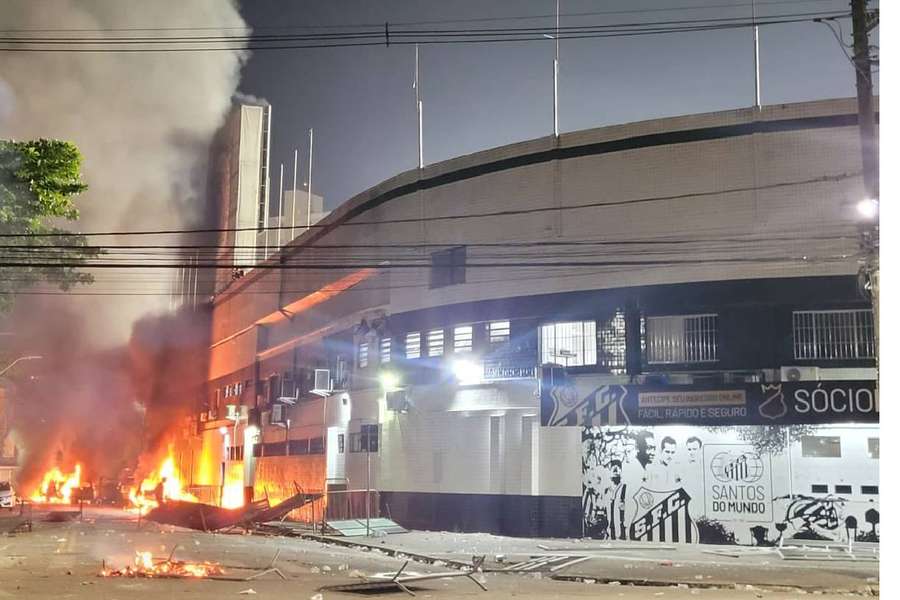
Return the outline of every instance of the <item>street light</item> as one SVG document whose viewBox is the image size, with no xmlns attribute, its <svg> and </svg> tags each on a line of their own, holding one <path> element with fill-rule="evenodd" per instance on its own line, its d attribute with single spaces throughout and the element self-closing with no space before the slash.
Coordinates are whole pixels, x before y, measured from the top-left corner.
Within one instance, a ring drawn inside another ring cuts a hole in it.
<svg viewBox="0 0 900 600">
<path fill-rule="evenodd" d="M 28 356 L 23 356 L 16 359 L 0 371 L 0 377 L 8 371 L 19 362 L 27 360 L 35 360 L 42 359 L 42 356 L 32 355 L 26 355 Z"/>
<path fill-rule="evenodd" d="M 862 217 L 868 220 L 872 220 L 877 217 L 879 210 L 879 202 L 875 199 L 868 198 L 860 201 L 857 205 L 857 210 Z"/>
</svg>

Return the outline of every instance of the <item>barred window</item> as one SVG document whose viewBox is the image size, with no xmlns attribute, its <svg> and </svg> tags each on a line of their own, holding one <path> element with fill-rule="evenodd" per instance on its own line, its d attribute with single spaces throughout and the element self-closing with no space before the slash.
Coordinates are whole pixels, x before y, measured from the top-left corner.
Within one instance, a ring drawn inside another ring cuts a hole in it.
<svg viewBox="0 0 900 600">
<path fill-rule="evenodd" d="M 798 311 L 793 312 L 793 339 L 795 359 L 810 360 L 871 359 L 875 357 L 875 337 L 873 313 L 870 309 L 850 310 Z"/>
<path fill-rule="evenodd" d="M 598 365 L 609 369 L 611 373 L 620 374 L 625 372 L 626 362 L 626 329 L 624 311 L 618 310 L 610 319 L 602 323 L 598 330 Z"/>
<path fill-rule="evenodd" d="M 454 352 L 468 352 L 472 351 L 473 343 L 473 328 L 470 324 L 465 326 L 459 326 L 454 328 L 454 339 L 453 337 Z"/>
<path fill-rule="evenodd" d="M 699 315 L 687 315 L 646 317 L 646 352 L 647 362 L 651 364 L 672 364 L 713 362 L 718 360 L 717 347 L 717 326 L 718 316 L 714 314 L 701 314 Z"/>
<path fill-rule="evenodd" d="M 488 325 L 489 340 L 490 344 L 499 344 L 508 343 L 510 336 L 510 323 L 507 319 L 502 321 L 491 321 Z"/>
<path fill-rule="evenodd" d="M 541 329 L 541 362 L 560 364 L 567 367 L 574 366 L 593 365 L 597 364 L 597 346 L 596 323 L 592 321 L 579 321 L 544 325 Z"/>
<path fill-rule="evenodd" d="M 432 330 L 427 333 L 427 348 L 428 356 L 431 357 L 439 356 L 443 355 L 444 349 L 444 332 L 441 328 L 440 329 Z"/>
<path fill-rule="evenodd" d="M 359 433 L 349 433 L 350 453 L 369 452 L 378 452 L 379 444 L 379 427 L 377 424 L 367 425 L 363 424 Z"/>
<path fill-rule="evenodd" d="M 368 367 L 369 361 L 368 350 L 369 352 L 368 344 L 367 342 L 363 342 L 359 344 L 358 351 L 358 368 L 362 369 Z"/>
<path fill-rule="evenodd" d="M 405 355 L 407 359 L 418 359 L 421 355 L 421 335 L 419 331 L 406 334 Z"/>
<path fill-rule="evenodd" d="M 390 337 L 386 337 L 380 339 L 380 363 L 389 363 L 391 359 L 392 341 Z"/>
</svg>

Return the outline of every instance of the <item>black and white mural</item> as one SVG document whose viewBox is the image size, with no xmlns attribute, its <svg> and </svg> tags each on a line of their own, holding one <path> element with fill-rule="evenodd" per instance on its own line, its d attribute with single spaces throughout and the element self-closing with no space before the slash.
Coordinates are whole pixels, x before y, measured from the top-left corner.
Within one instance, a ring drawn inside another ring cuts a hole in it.
<svg viewBox="0 0 900 600">
<path fill-rule="evenodd" d="M 877 428 L 829 430 L 828 437 L 845 436 L 845 460 L 804 456 L 799 443 L 790 444 L 782 453 L 759 452 L 754 445 L 742 440 L 735 429 L 682 426 L 640 427 L 622 425 L 582 427 L 582 498 L 584 535 L 595 539 L 657 542 L 774 545 L 782 538 L 878 541 L 877 460 L 853 449 L 853 443 L 863 447 L 868 436 L 877 435 Z"/>
</svg>

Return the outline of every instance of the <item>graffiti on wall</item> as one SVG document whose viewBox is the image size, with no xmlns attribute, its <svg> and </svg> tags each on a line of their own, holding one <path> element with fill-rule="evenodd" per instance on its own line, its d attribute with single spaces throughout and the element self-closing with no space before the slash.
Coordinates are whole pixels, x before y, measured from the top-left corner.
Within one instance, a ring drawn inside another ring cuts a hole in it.
<svg viewBox="0 0 900 600">
<path fill-rule="evenodd" d="M 857 423 L 877 423 L 879 418 L 878 392 L 874 381 L 781 382 L 775 384 L 757 383 L 735 384 L 722 389 L 683 385 L 631 385 L 607 384 L 593 378 L 571 376 L 561 368 L 543 367 L 541 379 L 541 423 L 545 426 L 651 426 L 681 424 L 713 426 Z"/>
<path fill-rule="evenodd" d="M 783 492 L 790 487 L 782 472 L 779 494 L 775 493 L 775 472 L 772 455 L 756 451 L 753 445 L 706 433 L 703 428 L 645 428 L 623 425 L 612 427 L 582 427 L 582 488 L 583 528 L 585 536 L 597 539 L 657 542 L 774 545 L 783 539 L 878 541 L 880 516 L 874 497 L 865 504 L 832 494 L 811 495 Z"/>
<path fill-rule="evenodd" d="M 697 526 L 691 514 L 692 492 L 699 497 L 699 490 L 694 490 L 700 463 L 702 442 L 696 437 L 680 442 L 667 435 L 657 442 L 654 433 L 648 429 L 634 430 L 624 427 L 584 428 L 582 435 L 583 458 L 582 463 L 582 498 L 585 535 L 599 539 L 686 542 L 699 542 Z M 683 463 L 678 457 L 683 454 Z"/>
</svg>

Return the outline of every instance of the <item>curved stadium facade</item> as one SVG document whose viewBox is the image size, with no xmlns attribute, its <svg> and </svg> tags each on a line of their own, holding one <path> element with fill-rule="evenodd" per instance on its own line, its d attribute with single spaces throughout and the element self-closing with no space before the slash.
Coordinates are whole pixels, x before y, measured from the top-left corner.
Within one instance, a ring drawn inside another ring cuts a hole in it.
<svg viewBox="0 0 900 600">
<path fill-rule="evenodd" d="M 873 311 L 858 286 L 859 249 L 854 205 L 863 195 L 855 101 L 830 100 L 662 119 L 582 131 L 492 149 L 400 174 L 351 199 L 282 247 L 266 248 L 257 265 L 234 258 L 237 276 L 222 272 L 213 301 L 209 382 L 192 434 L 182 441 L 197 493 L 212 502 L 235 480 L 258 496 L 285 497 L 297 486 L 327 492 L 326 498 L 296 516 L 311 520 L 363 516 L 367 496 L 371 511 L 413 528 L 676 542 L 773 543 L 779 536 L 878 539 L 878 428 Z M 223 198 L 229 228 L 258 200 Z M 241 179 L 220 164 L 220 180 Z"/>
</svg>

